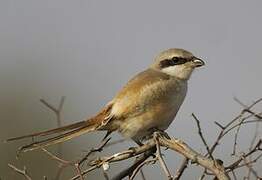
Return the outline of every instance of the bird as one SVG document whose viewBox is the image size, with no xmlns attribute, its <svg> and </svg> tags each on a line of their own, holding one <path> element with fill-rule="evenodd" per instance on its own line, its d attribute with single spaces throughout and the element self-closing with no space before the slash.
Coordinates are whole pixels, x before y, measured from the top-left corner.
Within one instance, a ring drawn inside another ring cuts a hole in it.
<svg viewBox="0 0 262 180">
<path fill-rule="evenodd" d="M 45 137 L 43 140 L 36 141 L 21 147 L 19 151 L 24 152 L 30 151 L 56 144 L 66 141 L 86 133 L 94 131 L 106 131 L 106 137 L 113 132 L 118 132 L 126 139 L 131 139 L 139 145 L 143 145 L 143 141 L 151 137 L 156 130 L 164 132 L 173 121 L 183 102 L 187 93 L 188 80 L 189 80 L 193 71 L 197 68 L 205 65 L 205 63 L 202 59 L 198 58 L 188 51 L 180 48 L 171 48 L 161 52 L 155 57 L 153 62 L 148 68 L 134 76 L 115 96 L 112 100 L 107 103 L 96 115 L 85 120 L 53 129 L 13 138 L 10 138 L 5 141 L 13 141 L 26 138 Z"/>
</svg>

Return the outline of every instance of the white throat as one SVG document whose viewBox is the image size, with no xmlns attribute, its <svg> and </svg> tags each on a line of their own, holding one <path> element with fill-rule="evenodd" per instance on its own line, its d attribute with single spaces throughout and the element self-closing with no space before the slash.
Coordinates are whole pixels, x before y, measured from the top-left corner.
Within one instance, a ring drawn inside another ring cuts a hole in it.
<svg viewBox="0 0 262 180">
<path fill-rule="evenodd" d="M 181 79 L 188 80 L 190 77 L 193 71 L 193 68 L 192 67 L 188 67 L 183 65 L 179 65 L 177 66 L 172 66 L 161 69 L 161 71 L 171 76 L 173 76 L 177 77 Z"/>
</svg>

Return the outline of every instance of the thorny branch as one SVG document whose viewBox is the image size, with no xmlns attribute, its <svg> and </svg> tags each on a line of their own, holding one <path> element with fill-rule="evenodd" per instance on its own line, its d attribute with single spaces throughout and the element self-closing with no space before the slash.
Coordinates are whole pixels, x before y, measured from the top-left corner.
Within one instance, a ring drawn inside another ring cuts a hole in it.
<svg viewBox="0 0 262 180">
<path fill-rule="evenodd" d="M 158 136 L 159 147 L 160 146 L 165 147 L 173 150 L 186 157 L 192 161 L 208 169 L 221 180 L 225 180 L 229 179 L 223 167 L 219 164 L 215 162 L 211 159 L 203 156 L 195 151 L 182 141 L 177 139 L 169 139 L 163 136 Z M 157 146 L 156 140 L 152 139 L 150 141 L 142 146 L 138 147 L 112 155 L 113 156 L 103 157 L 99 158 L 90 162 L 90 164 L 91 168 L 87 169 L 88 173 L 96 168 L 102 167 L 105 164 L 109 164 L 115 162 L 124 160 L 135 157 L 140 154 L 145 152 Z M 78 176 L 73 178 L 77 180 Z"/>
</svg>

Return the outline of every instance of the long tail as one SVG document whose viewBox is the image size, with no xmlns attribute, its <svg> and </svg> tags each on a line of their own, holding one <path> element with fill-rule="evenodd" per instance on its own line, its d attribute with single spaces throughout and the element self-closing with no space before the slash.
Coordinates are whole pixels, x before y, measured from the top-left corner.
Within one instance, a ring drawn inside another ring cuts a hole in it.
<svg viewBox="0 0 262 180">
<path fill-rule="evenodd" d="M 31 138 L 45 136 L 56 134 L 54 137 L 49 138 L 42 140 L 33 142 L 33 143 L 23 146 L 19 149 L 19 152 L 26 152 L 45 147 L 59 143 L 66 141 L 78 136 L 82 135 L 82 134 L 96 130 L 99 125 L 100 125 L 99 120 L 100 119 L 92 118 L 86 121 L 83 121 L 68 125 L 58 128 L 36 133 L 23 136 L 11 138 L 6 140 L 7 142 L 12 141 L 18 140 L 26 138 Z"/>
</svg>

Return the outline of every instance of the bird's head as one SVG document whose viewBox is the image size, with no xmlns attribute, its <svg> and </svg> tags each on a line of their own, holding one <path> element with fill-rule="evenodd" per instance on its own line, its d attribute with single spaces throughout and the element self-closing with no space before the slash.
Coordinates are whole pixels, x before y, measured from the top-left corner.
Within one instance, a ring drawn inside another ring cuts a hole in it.
<svg viewBox="0 0 262 180">
<path fill-rule="evenodd" d="M 186 80 L 190 78 L 190 76 L 195 68 L 198 67 L 205 65 L 204 61 L 196 57 L 191 53 L 183 49 L 174 48 L 170 49 L 169 49 L 162 52 L 156 57 L 154 62 L 151 66 L 151 68 L 158 70 L 171 76 L 173 76 L 177 77 L 181 79 L 185 79 Z"/>
</svg>

